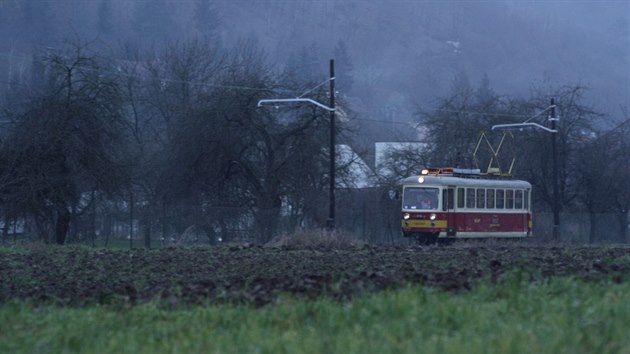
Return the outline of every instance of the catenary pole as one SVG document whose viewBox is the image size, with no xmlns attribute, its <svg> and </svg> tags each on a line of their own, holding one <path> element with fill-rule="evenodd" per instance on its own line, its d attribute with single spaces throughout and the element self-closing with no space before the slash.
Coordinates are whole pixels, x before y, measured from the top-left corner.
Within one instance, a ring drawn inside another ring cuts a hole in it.
<svg viewBox="0 0 630 354">
<path fill-rule="evenodd" d="M 552 236 L 555 241 L 560 240 L 560 201 L 558 175 L 558 159 L 556 139 L 557 139 L 557 133 L 556 122 L 560 120 L 556 115 L 556 110 L 555 99 L 551 97 L 551 105 L 543 111 L 543 112 L 549 110 L 550 112 L 548 119 L 551 123 L 551 129 L 534 122 L 530 122 L 530 120 L 543 113 L 542 112 L 532 117 L 521 123 L 499 124 L 492 126 L 492 130 L 503 128 L 511 128 L 536 127 L 551 133 L 552 157 L 552 172 L 553 194 L 552 198 L 553 224 Z"/>
<path fill-rule="evenodd" d="M 555 99 L 551 97 L 551 115 L 550 113 L 551 128 L 554 132 L 552 133 L 552 137 L 553 173 L 553 217 L 554 221 L 553 230 L 553 239 L 558 242 L 560 235 L 560 211 L 559 194 L 558 171 L 557 140 L 556 122 L 558 119 L 556 116 L 556 112 Z"/>
<path fill-rule="evenodd" d="M 262 106 L 266 104 L 297 102 L 306 102 L 313 104 L 330 112 L 330 128 L 329 163 L 330 167 L 329 172 L 329 215 L 325 225 L 329 230 L 333 230 L 335 227 L 335 179 L 336 165 L 335 160 L 336 156 L 335 147 L 336 136 L 335 121 L 335 87 L 334 82 L 335 80 L 334 59 L 330 59 L 330 78 L 326 81 L 330 81 L 330 106 L 327 106 L 321 103 L 311 99 L 302 97 L 307 93 L 324 84 L 325 82 L 295 98 L 269 99 L 263 99 L 259 100 L 257 106 Z"/>
<path fill-rule="evenodd" d="M 329 214 L 327 222 L 327 228 L 332 231 L 335 227 L 335 151 L 335 82 L 334 59 L 330 59 L 330 108 L 333 108 L 330 112 L 330 144 L 329 151 L 330 155 L 329 188 Z"/>
</svg>

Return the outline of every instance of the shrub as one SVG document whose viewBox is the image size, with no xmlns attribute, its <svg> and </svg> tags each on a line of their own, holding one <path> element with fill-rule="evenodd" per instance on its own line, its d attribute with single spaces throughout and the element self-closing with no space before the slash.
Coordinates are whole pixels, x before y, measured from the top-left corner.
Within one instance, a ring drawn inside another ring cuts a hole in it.
<svg viewBox="0 0 630 354">
<path fill-rule="evenodd" d="M 339 249 L 355 248 L 362 246 L 362 242 L 355 240 L 351 234 L 339 231 L 317 230 L 304 230 L 289 234 L 283 234 L 271 240 L 266 246 L 273 247 L 283 247 L 293 249 L 326 248 Z"/>
</svg>

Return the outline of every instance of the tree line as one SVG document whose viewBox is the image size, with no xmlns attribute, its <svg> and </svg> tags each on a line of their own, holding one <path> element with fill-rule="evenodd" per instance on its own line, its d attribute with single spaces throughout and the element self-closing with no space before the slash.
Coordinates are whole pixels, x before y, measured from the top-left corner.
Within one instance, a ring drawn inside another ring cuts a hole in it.
<svg viewBox="0 0 630 354">
<path fill-rule="evenodd" d="M 137 232 L 149 247 L 153 234 L 180 234 L 189 229 L 213 242 L 218 239 L 229 240 L 237 230 L 257 230 L 254 241 L 266 242 L 278 231 L 280 219 L 287 227 L 316 224 L 320 206 L 325 206 L 326 198 L 321 192 L 327 186 L 329 121 L 327 113 L 313 106 L 256 107 L 259 99 L 273 97 L 294 97 L 315 84 L 297 80 L 293 71 L 276 73 L 254 41 L 242 40 L 229 50 L 222 50 L 206 41 L 198 39 L 173 45 L 158 53 L 145 53 L 132 60 L 113 60 L 91 51 L 85 43 L 71 45 L 63 52 L 42 54 L 34 62 L 29 80 L 15 83 L 6 100 L 1 149 L 1 202 L 5 236 L 13 220 L 28 218 L 42 241 L 64 244 L 70 236 L 89 240 L 102 230 L 102 215 L 117 218 L 129 217 L 129 233 Z M 314 99 L 325 100 L 326 90 L 320 88 L 310 93 Z M 345 169 L 340 165 L 339 173 L 342 177 Z"/>
<path fill-rule="evenodd" d="M 267 61 L 264 51 L 252 40 L 241 40 L 229 49 L 200 37 L 156 51 L 137 53 L 130 59 L 120 60 L 89 49 L 91 44 L 77 41 L 58 51 L 44 51 L 34 58 L 28 77 L 12 81 L 3 105 L 0 150 L 0 200 L 3 240 L 20 219 L 44 242 L 87 242 L 121 233 L 132 239 L 141 239 L 147 248 L 157 236 L 194 235 L 209 243 L 244 240 L 265 243 L 280 234 L 303 228 L 323 227 L 326 221 L 329 155 L 329 113 L 313 105 L 257 106 L 258 100 L 273 97 L 295 97 L 312 88 L 308 96 L 323 103 L 328 99 L 327 85 L 317 86 L 326 75 L 313 75 L 313 69 L 294 57 L 281 69 Z M 475 157 L 479 134 L 495 124 L 521 122 L 532 117 L 544 125 L 550 97 L 556 97 L 560 121 L 558 135 L 560 202 L 563 212 L 580 211 L 589 214 L 591 241 L 597 240 L 601 213 L 616 215 L 618 240 L 626 240 L 629 201 L 628 123 L 604 130 L 601 120 L 608 119 L 583 103 L 584 88 L 571 86 L 536 91 L 528 98 L 501 97 L 490 88 L 487 78 L 476 88 L 457 77 L 451 94 L 430 109 L 418 110 L 416 122 L 400 132 L 408 137 L 419 133 L 422 146 L 388 152 L 384 164 L 389 174 L 372 176 L 376 184 L 362 191 L 351 190 L 353 162 L 336 157 L 340 206 L 340 229 L 364 233 L 393 234 L 398 226 L 397 203 L 389 197 L 399 179 L 415 173 L 423 166 L 485 167 L 492 156 L 487 147 L 496 148 L 502 134 L 489 134 L 488 142 Z M 512 175 L 532 182 L 535 211 L 550 210 L 553 200 L 549 134 L 535 129 L 508 133 L 497 163 L 504 169 L 513 166 Z M 342 142 L 359 142 L 362 138 L 349 121 L 338 121 L 336 132 Z M 342 95 L 339 104 L 351 118 L 356 118 Z"/>
</svg>

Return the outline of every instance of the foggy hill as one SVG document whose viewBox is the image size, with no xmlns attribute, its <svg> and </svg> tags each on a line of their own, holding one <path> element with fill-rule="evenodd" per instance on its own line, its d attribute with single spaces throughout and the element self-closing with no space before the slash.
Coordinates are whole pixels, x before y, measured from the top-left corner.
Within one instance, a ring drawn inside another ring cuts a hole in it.
<svg viewBox="0 0 630 354">
<path fill-rule="evenodd" d="M 591 102 L 600 110 L 616 115 L 620 114 L 619 105 L 627 106 L 630 98 L 630 41 L 629 30 L 630 2 L 595 2 L 449 1 L 341 1 L 242 1 L 228 2 L 222 6 L 225 23 L 240 23 L 225 34 L 227 38 L 256 32 L 272 55 L 281 60 L 291 50 L 314 42 L 319 46 L 321 55 L 318 59 L 325 75 L 327 57 L 336 41 L 343 40 L 349 45 L 356 91 L 371 91 L 373 105 L 366 107 L 373 112 L 389 104 L 414 103 L 429 105 L 435 97 L 448 94 L 456 74 L 463 73 L 475 87 L 486 73 L 495 92 L 516 95 L 527 95 L 533 86 L 580 84 L 591 88 Z M 397 102 L 403 96 L 405 102 Z"/>
<path fill-rule="evenodd" d="M 334 47 L 342 40 L 347 47 L 351 65 L 338 64 L 338 76 L 351 74 L 353 85 L 345 94 L 355 111 L 378 120 L 408 121 L 419 105 L 429 109 L 436 98 L 449 94 L 455 77 L 477 87 L 486 74 L 495 93 L 526 96 L 533 87 L 540 87 L 581 84 L 590 88 L 588 100 L 598 110 L 613 116 L 621 115 L 620 106 L 627 108 L 630 100 L 630 43 L 629 28 L 630 2 L 624 1 L 548 1 L 544 2 L 502 1 L 271 0 L 226 0 L 136 1 L 114 0 L 90 1 L 72 0 L 54 1 L 14 0 L 0 2 L 0 81 L 8 82 L 9 71 L 13 74 L 31 58 L 30 54 L 48 46 L 55 47 L 64 39 L 77 35 L 89 38 L 98 38 L 110 48 L 145 46 L 183 39 L 201 31 L 201 25 L 213 28 L 226 46 L 243 37 L 256 38 L 280 71 L 292 54 L 308 51 L 314 68 L 322 70 L 316 74 L 324 80 L 328 74 L 328 59 L 333 58 Z M 197 5 L 207 3 L 212 10 L 207 21 L 196 22 Z"/>
</svg>

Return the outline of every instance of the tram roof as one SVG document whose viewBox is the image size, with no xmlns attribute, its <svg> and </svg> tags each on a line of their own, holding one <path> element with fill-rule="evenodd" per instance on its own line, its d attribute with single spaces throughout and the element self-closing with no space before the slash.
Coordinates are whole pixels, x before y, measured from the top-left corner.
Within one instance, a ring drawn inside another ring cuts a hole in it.
<svg viewBox="0 0 630 354">
<path fill-rule="evenodd" d="M 512 179 L 477 178 L 469 178 L 449 176 L 421 175 L 408 177 L 402 180 L 402 184 L 407 186 L 414 185 L 420 186 L 429 185 L 459 186 L 470 187 L 521 188 L 526 189 L 531 188 L 531 184 L 527 181 Z M 424 177 L 424 183 L 419 183 L 419 177 Z"/>
</svg>

